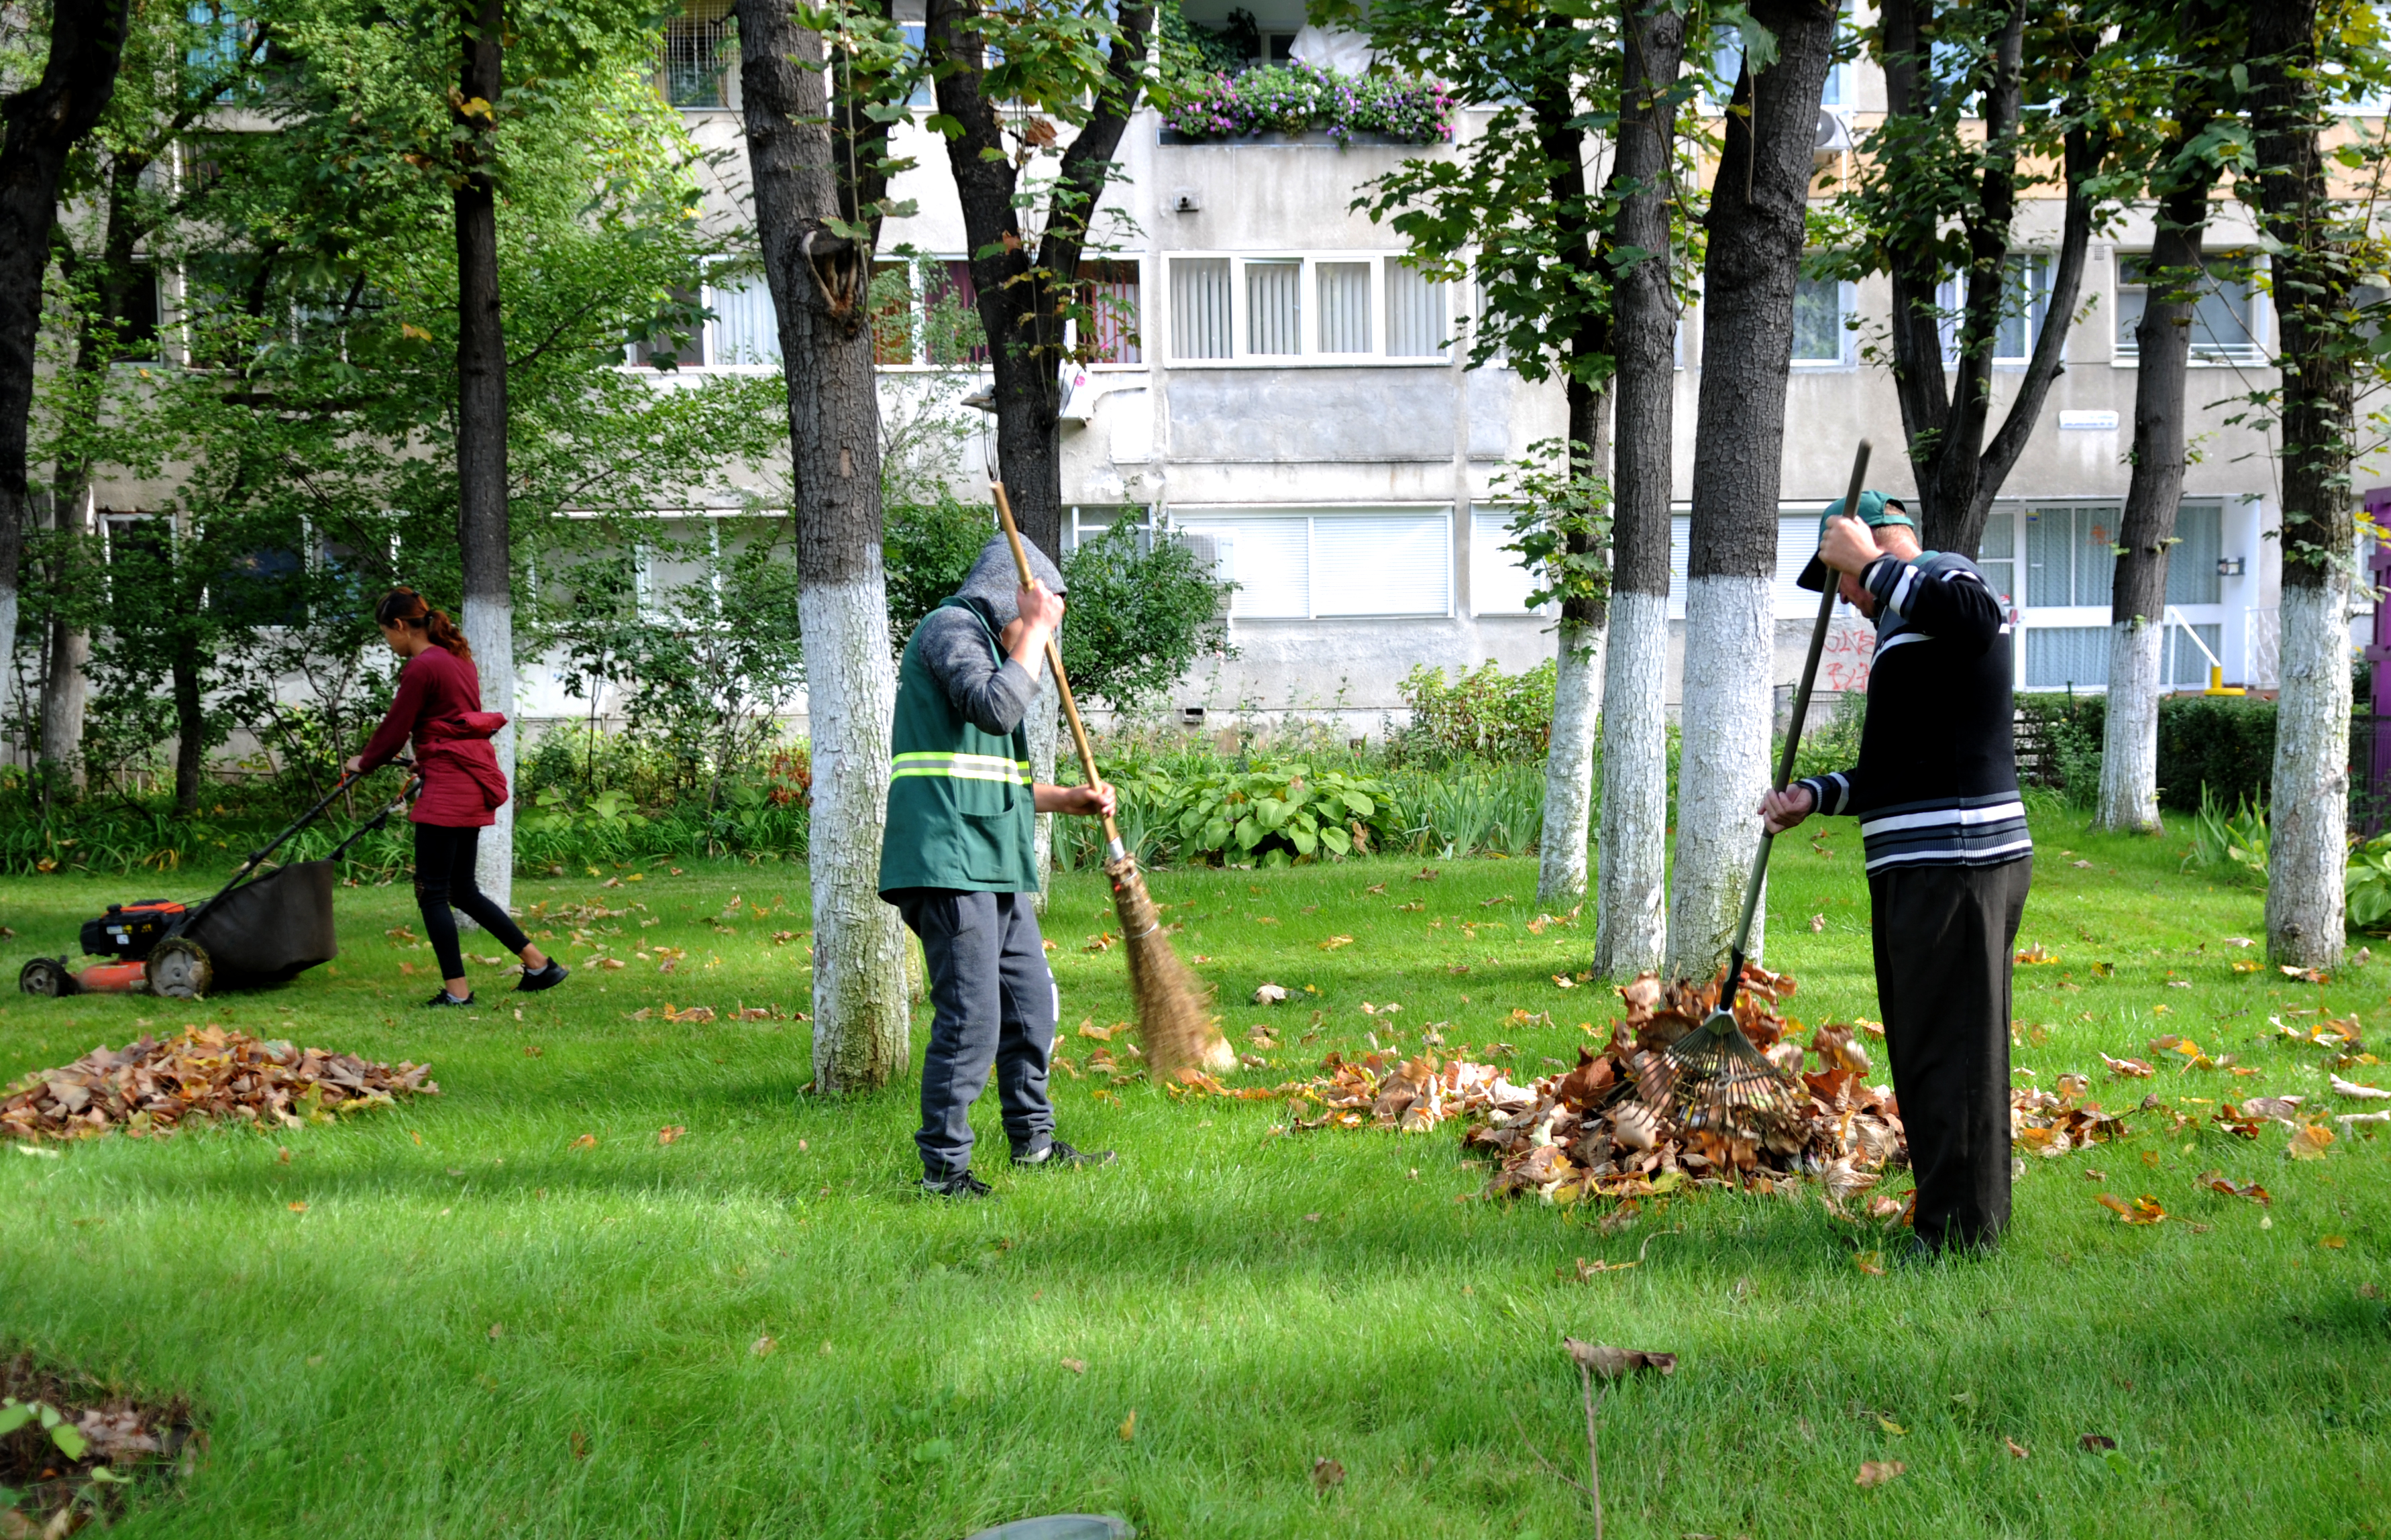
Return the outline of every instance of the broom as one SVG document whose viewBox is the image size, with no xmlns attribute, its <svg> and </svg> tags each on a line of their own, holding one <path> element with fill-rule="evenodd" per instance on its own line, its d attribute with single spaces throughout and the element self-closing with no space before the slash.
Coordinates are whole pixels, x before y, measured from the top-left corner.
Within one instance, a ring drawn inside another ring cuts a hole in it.
<svg viewBox="0 0 2391 1540">
<path fill-rule="evenodd" d="M 1140 1033 L 1150 1072 L 1158 1083 L 1189 1067 L 1222 1072 L 1235 1068 L 1236 1056 L 1208 1011 L 1203 991 L 1170 945 L 1133 856 L 1127 852 L 1115 818 L 1108 814 L 1103 820 L 1108 847 L 1105 864 L 1122 934 Z M 1089 786 L 1101 784 L 1092 747 L 1070 688 L 1057 644 L 1050 636 L 1045 651 Z M 1024 587 L 1034 585 L 1035 581 L 1002 482 L 993 483 L 994 500 Z"/>
<path fill-rule="evenodd" d="M 1718 1127 L 1748 1137 L 1756 1120 L 1789 1110 L 1797 1083 L 1757 1050 L 1735 1020 L 1734 1008 L 1741 986 L 1748 945 L 1775 836 L 1764 826 L 1743 898 L 1740 918 L 1717 1007 L 1702 1024 L 1671 1045 L 1664 1053 L 1687 1107 L 1685 1122 L 1688 1128 Z M 1790 784 L 1816 676 L 1839 591 L 1830 572 L 1822 596 L 1774 783 L 1779 793 Z M 1855 517 L 1870 451 L 1869 442 L 1859 442 L 1843 509 Z"/>
</svg>

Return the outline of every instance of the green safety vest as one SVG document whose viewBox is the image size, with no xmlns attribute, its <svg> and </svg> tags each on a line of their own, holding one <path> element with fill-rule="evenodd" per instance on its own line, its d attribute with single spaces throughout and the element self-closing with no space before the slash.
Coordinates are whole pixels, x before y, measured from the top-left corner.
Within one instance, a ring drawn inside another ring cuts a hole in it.
<svg viewBox="0 0 2391 1540">
<path fill-rule="evenodd" d="M 987 733 L 969 722 L 919 657 L 919 628 L 902 656 L 892 734 L 892 774 L 878 882 L 879 892 L 919 887 L 1015 892 L 1035 890 L 1033 785 L 1026 726 L 1018 725 L 1008 737 Z M 981 624 L 999 667 L 1005 661 L 996 635 L 977 609 L 957 596 L 939 607 L 964 609 Z"/>
</svg>

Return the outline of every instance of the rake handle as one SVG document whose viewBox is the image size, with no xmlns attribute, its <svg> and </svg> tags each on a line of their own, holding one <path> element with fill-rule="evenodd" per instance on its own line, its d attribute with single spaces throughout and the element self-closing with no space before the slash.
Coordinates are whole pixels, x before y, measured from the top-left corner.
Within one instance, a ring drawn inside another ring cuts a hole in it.
<svg viewBox="0 0 2391 1540">
<path fill-rule="evenodd" d="M 1824 585 L 1800 681 L 1792 705 L 1785 744 L 1777 768 L 1773 789 L 1781 793 L 1790 784 L 1839 589 L 1830 574 Z M 1718 1009 L 1732 1013 L 1739 989 L 1747 948 L 1775 838 L 1764 822 L 1744 895 L 1728 972 Z M 1856 508 L 1871 452 L 1871 443 L 1864 438 L 1858 443 L 1842 508 L 1849 515 Z"/>
<path fill-rule="evenodd" d="M 1089 786 L 1102 785 L 1092 746 L 1070 688 L 1057 642 L 1051 635 L 1045 645 L 1045 655 L 1055 678 L 1061 701 Z M 1002 529 L 1015 558 L 1021 586 L 1028 588 L 1037 584 L 1002 483 L 995 481 L 991 485 Z M 1114 815 L 1105 815 L 1102 819 L 1108 842 L 1109 859 L 1121 860 L 1126 853 Z"/>
</svg>

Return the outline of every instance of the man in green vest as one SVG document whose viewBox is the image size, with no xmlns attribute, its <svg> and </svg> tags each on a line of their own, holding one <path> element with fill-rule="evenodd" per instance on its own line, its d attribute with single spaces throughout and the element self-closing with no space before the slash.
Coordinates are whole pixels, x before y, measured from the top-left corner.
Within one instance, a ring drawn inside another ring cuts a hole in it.
<svg viewBox="0 0 2391 1540">
<path fill-rule="evenodd" d="M 1059 627 L 1065 608 L 1062 576 L 1035 546 L 1028 547 L 1034 582 L 1020 587 L 1009 544 L 1001 536 L 988 542 L 959 592 L 923 620 L 903 653 L 892 737 L 892 778 L 878 887 L 922 942 L 935 1012 L 921 1088 L 923 1190 L 936 1196 L 980 1198 L 991 1189 L 972 1173 L 969 1111 L 994 1069 L 1014 1164 L 1031 1167 L 1076 1166 L 1111 1161 L 1113 1152 L 1083 1152 L 1055 1138 L 1047 1078 L 1060 1001 L 1035 917 L 1034 814 L 1040 812 L 1105 815 L 1115 808 L 1113 789 L 1033 784 L 1024 718 L 1039 689 L 1046 644 Z"/>
</svg>

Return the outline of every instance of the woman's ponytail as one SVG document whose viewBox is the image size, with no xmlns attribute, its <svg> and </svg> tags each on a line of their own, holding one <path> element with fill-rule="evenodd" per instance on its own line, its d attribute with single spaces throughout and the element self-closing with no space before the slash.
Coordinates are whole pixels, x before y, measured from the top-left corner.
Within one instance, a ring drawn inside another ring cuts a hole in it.
<svg viewBox="0 0 2391 1540">
<path fill-rule="evenodd" d="M 405 625 L 426 632 L 431 642 L 464 661 L 472 661 L 472 652 L 463 634 L 445 611 L 429 609 L 419 593 L 403 586 L 394 588 L 379 602 L 374 615 L 378 623 L 383 626 Z"/>
</svg>

